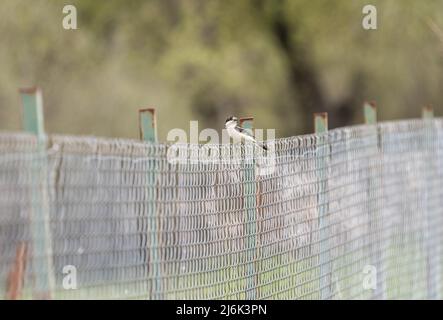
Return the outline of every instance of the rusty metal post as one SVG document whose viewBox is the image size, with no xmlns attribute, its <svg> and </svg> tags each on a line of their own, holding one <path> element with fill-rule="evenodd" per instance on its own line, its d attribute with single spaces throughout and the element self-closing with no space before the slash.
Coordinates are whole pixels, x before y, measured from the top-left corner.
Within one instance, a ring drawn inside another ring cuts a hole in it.
<svg viewBox="0 0 443 320">
<path fill-rule="evenodd" d="M 26 268 L 27 258 L 27 246 L 24 242 L 20 242 L 16 249 L 16 254 L 13 266 L 10 271 L 8 278 L 7 291 L 6 295 L 6 299 L 11 300 L 15 300 L 19 299 L 22 295 L 23 285 L 25 272 Z"/>
</svg>

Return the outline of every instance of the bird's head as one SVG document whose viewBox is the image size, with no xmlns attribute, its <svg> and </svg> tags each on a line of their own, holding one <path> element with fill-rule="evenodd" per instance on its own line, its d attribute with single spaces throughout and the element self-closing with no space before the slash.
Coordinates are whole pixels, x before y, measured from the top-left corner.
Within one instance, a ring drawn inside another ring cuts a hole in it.
<svg viewBox="0 0 443 320">
<path fill-rule="evenodd" d="M 238 121 L 237 117 L 233 116 L 230 117 L 226 120 L 225 125 L 228 129 L 228 127 L 233 127 L 237 126 Z"/>
</svg>

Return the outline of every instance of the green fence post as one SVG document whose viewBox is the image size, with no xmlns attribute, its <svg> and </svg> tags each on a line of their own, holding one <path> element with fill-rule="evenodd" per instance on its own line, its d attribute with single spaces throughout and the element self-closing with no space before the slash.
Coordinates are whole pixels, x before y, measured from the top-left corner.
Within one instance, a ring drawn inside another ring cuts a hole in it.
<svg viewBox="0 0 443 320">
<path fill-rule="evenodd" d="M 320 245 L 319 261 L 320 265 L 320 300 L 331 299 L 331 268 L 332 268 L 330 259 L 328 231 L 329 225 L 329 219 L 328 215 L 329 211 L 328 194 L 328 171 L 330 151 L 330 146 L 326 132 L 328 131 L 328 116 L 326 112 L 321 113 L 314 113 L 314 124 L 315 132 L 318 136 L 317 155 L 317 171 L 319 187 L 317 199 Z"/>
<path fill-rule="evenodd" d="M 434 116 L 434 112 L 432 107 L 428 106 L 426 106 L 422 108 L 422 118 L 425 119 L 430 119 L 432 120 Z"/>
<path fill-rule="evenodd" d="M 315 133 L 318 134 L 324 133 L 328 131 L 328 114 L 325 112 L 321 112 L 323 113 L 314 113 L 314 123 Z"/>
<path fill-rule="evenodd" d="M 256 211 L 257 207 L 256 198 L 256 189 L 255 166 L 255 151 L 252 155 L 252 160 L 250 163 L 244 162 L 245 177 L 244 182 L 244 206 L 247 219 L 246 231 L 247 237 L 247 242 L 246 240 L 249 261 L 248 268 L 248 281 L 246 289 L 246 299 L 254 300 L 257 296 L 256 265 L 255 266 L 256 254 L 255 255 L 256 247 L 256 229 L 257 216 Z M 247 130 L 252 134 L 253 132 L 253 117 L 244 117 L 239 119 L 239 125 Z M 248 155 L 245 151 L 245 157 Z"/>
<path fill-rule="evenodd" d="M 432 205 L 430 202 L 432 198 L 430 195 L 431 191 L 431 187 L 426 187 L 425 206 L 426 210 L 425 214 L 426 228 L 425 244 L 426 248 L 426 264 L 427 286 L 427 299 L 441 299 L 441 293 L 439 289 L 441 282 L 441 269 L 439 264 L 440 258 L 440 243 L 437 242 L 433 244 L 432 241 L 439 237 L 438 233 L 435 229 L 439 221 L 434 221 L 432 213 Z M 434 116 L 433 108 L 429 106 L 422 107 L 422 118 L 425 123 L 425 143 L 424 143 L 428 157 L 428 164 L 432 169 L 428 172 L 435 172 L 438 170 L 436 166 L 436 161 L 435 147 L 434 143 L 436 138 L 434 130 L 433 120 Z M 432 176 L 427 176 L 425 181 L 432 181 Z"/>
<path fill-rule="evenodd" d="M 375 102 L 365 102 L 363 106 L 364 112 L 364 114 L 365 124 L 370 125 L 375 125 L 377 122 L 377 111 Z"/>
<path fill-rule="evenodd" d="M 25 131 L 36 135 L 38 140 L 37 151 L 37 159 L 33 160 L 32 167 L 31 223 L 32 245 L 32 265 L 34 277 L 34 285 L 33 296 L 37 299 L 51 299 L 53 295 L 55 284 L 53 267 L 53 263 L 50 222 L 50 211 L 48 192 L 48 175 L 46 145 L 47 139 L 44 129 L 43 107 L 42 92 L 38 87 L 24 88 L 19 90 L 22 102 L 23 118 L 23 125 Z"/>
<path fill-rule="evenodd" d="M 377 279 L 381 279 L 377 284 L 372 296 L 375 298 L 386 299 L 386 279 L 383 266 L 384 262 L 383 252 L 377 251 L 373 251 L 380 247 L 373 243 L 370 243 L 371 252 L 375 260 L 375 266 L 377 274 Z M 375 102 L 364 102 L 363 107 L 365 125 L 373 125 L 375 132 L 375 139 L 374 143 L 377 156 L 377 163 L 379 160 L 378 153 L 379 155 L 381 147 L 379 130 L 377 126 L 377 108 Z M 380 193 L 379 196 L 382 197 L 383 179 L 383 175 L 373 171 L 375 170 L 380 170 L 379 166 L 375 166 L 370 165 L 370 169 L 375 173 L 368 181 L 368 197 L 378 199 L 378 195 L 373 192 Z M 371 200 L 369 203 L 370 227 L 370 231 L 371 235 L 378 232 L 377 225 L 383 225 L 383 223 L 377 220 L 382 220 L 383 218 L 375 204 Z M 374 178 L 380 176 L 379 181 Z"/>
<path fill-rule="evenodd" d="M 156 117 L 155 108 L 147 108 L 145 109 L 140 109 L 139 112 L 140 139 L 144 141 L 153 143 L 157 143 L 157 136 Z"/>
<path fill-rule="evenodd" d="M 148 270 L 151 281 L 150 291 L 151 299 L 162 299 L 161 259 L 161 252 L 160 243 L 161 233 L 159 229 L 160 225 L 159 217 L 157 213 L 156 202 L 157 198 L 156 167 L 156 160 L 154 159 L 149 160 L 147 176 L 148 198 L 148 230 L 150 230 L 151 240 L 151 244 L 148 250 L 149 257 L 148 264 L 149 270 Z M 153 143 L 157 143 L 156 113 L 154 108 L 139 109 L 139 121 L 140 139 L 146 142 Z"/>
<path fill-rule="evenodd" d="M 46 137 L 44 127 L 43 102 L 41 89 L 34 87 L 32 88 L 23 88 L 19 90 L 22 101 L 23 118 L 23 122 L 24 130 L 37 136 L 40 143 L 46 143 Z"/>
</svg>

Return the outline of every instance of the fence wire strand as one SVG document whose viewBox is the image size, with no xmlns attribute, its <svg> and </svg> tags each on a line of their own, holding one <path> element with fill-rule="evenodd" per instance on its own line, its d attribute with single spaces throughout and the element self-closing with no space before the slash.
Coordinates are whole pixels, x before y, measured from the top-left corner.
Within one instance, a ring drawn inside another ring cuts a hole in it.
<svg viewBox="0 0 443 320">
<path fill-rule="evenodd" d="M 50 135 L 43 153 L 35 136 L 24 134 L 0 133 L 0 294 L 5 298 L 31 299 L 45 296 L 54 299 L 416 299 L 441 299 L 443 292 L 442 278 L 443 218 L 443 119 L 399 121 L 334 129 L 324 134 L 299 136 L 274 140 L 270 152 L 259 153 L 245 145 L 218 145 L 211 149 L 215 155 L 210 162 L 193 158 L 204 146 L 155 144 L 132 141 Z M 45 209 L 46 215 L 37 214 Z"/>
</svg>

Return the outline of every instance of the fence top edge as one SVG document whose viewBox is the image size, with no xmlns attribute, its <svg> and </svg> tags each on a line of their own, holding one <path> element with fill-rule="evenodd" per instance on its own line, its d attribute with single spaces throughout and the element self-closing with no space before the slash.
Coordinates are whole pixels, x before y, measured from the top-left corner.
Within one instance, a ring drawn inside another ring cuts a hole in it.
<svg viewBox="0 0 443 320">
<path fill-rule="evenodd" d="M 264 141 L 267 143 L 271 143 L 280 149 L 293 148 L 302 148 L 316 146 L 321 144 L 332 143 L 348 138 L 362 138 L 366 136 L 373 136 L 378 132 L 386 133 L 398 131 L 418 130 L 429 126 L 430 122 L 434 127 L 443 127 L 443 118 L 437 118 L 424 120 L 420 118 L 413 119 L 379 122 L 373 125 L 362 124 L 332 129 L 324 133 L 318 134 L 307 134 L 274 139 Z M 165 142 L 153 143 L 141 141 L 133 139 L 101 137 L 83 135 L 77 136 L 58 134 L 48 134 L 49 144 L 57 144 L 63 146 L 66 150 L 93 151 L 115 154 L 116 151 L 121 151 L 125 153 L 138 154 L 142 155 L 148 152 L 153 155 L 158 154 L 164 154 L 170 147 L 174 145 L 178 147 L 192 150 L 206 146 L 211 146 L 227 152 L 232 149 L 232 144 L 203 144 L 183 143 Z M 37 138 L 33 134 L 22 132 L 4 132 L 0 131 L 0 148 L 5 149 L 6 146 L 14 144 L 22 145 L 23 147 L 37 144 Z M 248 146 L 242 146 L 241 150 L 248 150 Z"/>
</svg>

